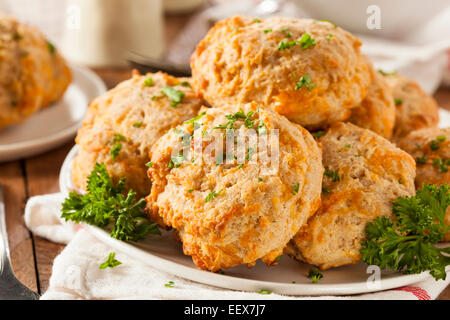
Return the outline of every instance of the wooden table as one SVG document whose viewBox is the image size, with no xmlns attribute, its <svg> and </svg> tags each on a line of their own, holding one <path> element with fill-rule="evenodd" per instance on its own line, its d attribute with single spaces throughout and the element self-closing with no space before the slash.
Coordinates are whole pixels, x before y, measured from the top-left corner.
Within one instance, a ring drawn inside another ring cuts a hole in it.
<svg viewBox="0 0 450 320">
<path fill-rule="evenodd" d="M 23 219 L 24 206 L 28 198 L 36 195 L 59 192 L 58 177 L 60 168 L 66 155 L 73 145 L 73 141 L 54 150 L 31 158 L 0 164 L 0 183 L 4 186 L 7 228 L 11 253 L 12 265 L 18 279 L 29 288 L 42 294 L 47 290 L 54 258 L 64 249 L 63 245 L 53 243 L 33 234 L 25 227 Z M 103 79 L 108 88 L 114 87 L 119 82 L 130 77 L 130 69 L 95 69 L 94 71 Z M 172 27 L 166 28 L 166 38 L 171 40 L 184 23 L 187 18 L 168 17 L 167 22 Z M 441 89 L 434 95 L 441 106 L 450 110 L 450 89 Z M 450 286 L 440 295 L 439 299 L 450 299 Z"/>
</svg>

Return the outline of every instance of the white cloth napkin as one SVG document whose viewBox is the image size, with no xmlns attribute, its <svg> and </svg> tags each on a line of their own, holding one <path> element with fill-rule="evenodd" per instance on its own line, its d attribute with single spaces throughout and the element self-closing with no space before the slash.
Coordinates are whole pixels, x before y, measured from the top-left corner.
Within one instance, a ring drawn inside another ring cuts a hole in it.
<svg viewBox="0 0 450 320">
<path fill-rule="evenodd" d="M 447 274 L 447 279 L 438 281 L 431 278 L 425 281 L 413 284 L 409 286 L 370 294 L 347 296 L 296 297 L 276 294 L 264 295 L 252 292 L 236 291 L 209 286 L 181 278 L 154 268 L 110 247 L 96 238 L 86 230 L 72 223 L 67 223 L 60 219 L 60 210 L 64 197 L 61 193 L 33 197 L 28 200 L 25 210 L 25 222 L 28 228 L 35 234 L 55 242 L 68 244 L 61 254 L 55 258 L 49 288 L 43 295 L 41 299 L 221 299 L 239 300 L 252 299 L 385 299 L 420 300 L 435 299 L 447 286 L 450 282 L 450 270 Z M 115 268 L 99 269 L 100 264 L 105 261 L 109 253 L 116 252 L 115 258 L 123 263 Z M 170 288 L 164 286 L 171 280 L 176 284 Z"/>
</svg>

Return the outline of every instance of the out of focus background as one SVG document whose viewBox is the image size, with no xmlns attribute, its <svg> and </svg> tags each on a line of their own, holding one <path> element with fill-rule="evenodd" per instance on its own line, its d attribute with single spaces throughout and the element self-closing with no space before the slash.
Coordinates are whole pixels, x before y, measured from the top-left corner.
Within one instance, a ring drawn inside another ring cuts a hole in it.
<svg viewBox="0 0 450 320">
<path fill-rule="evenodd" d="M 176 74 L 189 74 L 189 58 L 197 43 L 217 20 L 237 14 L 244 14 L 262 18 L 270 16 L 305 17 L 329 20 L 359 36 L 363 43 L 362 51 L 370 56 L 376 67 L 389 72 L 398 71 L 416 80 L 427 92 L 432 93 L 441 85 L 450 85 L 450 0 L 429 0 L 425 2 L 415 0 L 230 0 L 0 0 L 0 10 L 13 15 L 40 28 L 62 52 L 69 61 L 92 67 L 125 67 L 131 64 L 143 70 L 163 69 Z"/>
</svg>

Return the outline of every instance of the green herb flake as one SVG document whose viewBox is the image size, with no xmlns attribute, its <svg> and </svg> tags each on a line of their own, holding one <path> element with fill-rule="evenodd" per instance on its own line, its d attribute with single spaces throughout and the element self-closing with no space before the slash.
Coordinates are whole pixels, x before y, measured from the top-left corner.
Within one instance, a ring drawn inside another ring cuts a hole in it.
<svg viewBox="0 0 450 320">
<path fill-rule="evenodd" d="M 256 18 L 252 21 L 255 23 L 261 23 L 261 20 L 257 18 Z"/>
<path fill-rule="evenodd" d="M 137 123 L 133 123 L 133 127 L 138 128 L 140 128 L 143 124 L 143 122 L 135 122 Z"/>
<path fill-rule="evenodd" d="M 143 85 L 149 87 L 153 87 L 154 85 L 154 80 L 150 77 L 149 77 L 145 79 L 143 83 Z"/>
<path fill-rule="evenodd" d="M 387 72 L 381 69 L 379 69 L 378 72 L 384 76 L 392 76 L 397 74 L 397 71 Z"/>
<path fill-rule="evenodd" d="M 332 179 L 333 182 L 337 182 L 340 181 L 340 178 L 338 174 L 338 170 L 334 171 L 330 171 L 327 166 L 324 173 L 325 175 L 326 176 Z"/>
<path fill-rule="evenodd" d="M 294 183 L 293 186 L 292 194 L 294 194 L 294 195 L 298 193 L 299 191 L 299 183 Z"/>
<path fill-rule="evenodd" d="M 261 290 L 257 292 L 258 294 L 269 295 L 273 292 L 269 290 Z"/>
<path fill-rule="evenodd" d="M 312 134 L 314 138 L 318 139 L 324 135 L 325 135 L 325 132 L 321 130 L 319 131 L 318 131 Z"/>
<path fill-rule="evenodd" d="M 402 104 L 403 103 L 403 99 L 397 98 L 393 100 L 395 101 L 394 102 L 396 106 L 398 106 Z"/>
<path fill-rule="evenodd" d="M 181 84 L 179 85 L 186 87 L 190 87 L 191 89 L 191 86 L 189 82 L 187 81 L 183 81 L 179 83 Z"/>
<path fill-rule="evenodd" d="M 183 162 L 184 158 L 183 152 L 181 151 L 176 155 L 171 157 L 171 159 L 168 166 L 170 168 L 176 168 L 180 167 L 182 162 Z"/>
<path fill-rule="evenodd" d="M 330 189 L 328 188 L 322 188 L 322 192 L 325 196 L 326 195 L 330 193 Z"/>
<path fill-rule="evenodd" d="M 109 268 L 113 268 L 117 266 L 122 264 L 123 263 L 115 259 L 115 252 L 111 252 L 108 256 L 106 261 L 101 264 L 99 268 L 101 269 L 105 269 L 109 267 Z"/>
<path fill-rule="evenodd" d="M 333 38 L 335 36 L 332 34 L 330 34 L 326 36 L 326 40 L 329 40 Z"/>
<path fill-rule="evenodd" d="M 329 20 L 318 20 L 321 22 L 325 22 L 331 24 L 336 30 L 337 26 L 334 22 L 333 22 Z"/>
<path fill-rule="evenodd" d="M 110 151 L 111 159 L 116 159 L 119 155 L 120 152 L 122 148 L 122 144 L 118 142 L 114 144 Z"/>
<path fill-rule="evenodd" d="M 424 154 L 422 157 L 418 157 L 415 159 L 417 164 L 426 164 L 427 160 L 427 158 Z"/>
<path fill-rule="evenodd" d="M 264 180 L 260 177 L 258 177 L 258 181 L 262 182 Z"/>
<path fill-rule="evenodd" d="M 193 125 L 207 113 L 205 112 L 203 112 L 201 113 L 195 117 L 191 119 L 184 122 L 184 124 L 193 124 Z"/>
<path fill-rule="evenodd" d="M 174 107 L 181 103 L 185 95 L 183 91 L 177 90 L 172 87 L 165 85 L 167 86 L 164 86 L 161 92 L 162 93 L 168 97 L 171 101 L 171 106 Z"/>
<path fill-rule="evenodd" d="M 316 85 L 311 82 L 311 79 L 309 74 L 306 74 L 299 79 L 295 86 L 295 90 L 299 90 L 303 87 L 306 87 L 308 91 L 311 91 Z"/>
<path fill-rule="evenodd" d="M 316 40 L 313 38 L 312 38 L 310 34 L 306 33 L 304 33 L 298 42 L 301 45 L 302 49 L 306 49 L 312 46 L 315 46 L 316 44 Z"/>
<path fill-rule="evenodd" d="M 165 287 L 169 288 L 173 288 L 175 285 L 174 281 L 170 281 L 164 285 Z"/>
<path fill-rule="evenodd" d="M 322 277 L 323 279 L 323 274 L 317 269 L 310 269 L 307 276 L 309 277 L 307 278 L 312 278 L 312 282 L 314 283 L 318 283 L 318 282 Z"/>
<path fill-rule="evenodd" d="M 213 190 L 212 192 L 208 194 L 208 195 L 205 199 L 205 203 L 206 203 L 210 201 L 214 198 L 218 196 L 222 191 L 221 189 L 219 192 L 217 192 Z"/>
<path fill-rule="evenodd" d="M 269 28 L 262 31 L 266 34 L 269 33 L 273 31 L 271 28 Z"/>
<path fill-rule="evenodd" d="M 49 51 L 52 55 L 56 52 L 56 48 L 55 47 L 50 41 L 47 41 L 47 47 Z"/>
<path fill-rule="evenodd" d="M 154 164 L 151 160 L 149 163 L 148 161 L 145 165 L 148 167 L 153 167 Z"/>
</svg>

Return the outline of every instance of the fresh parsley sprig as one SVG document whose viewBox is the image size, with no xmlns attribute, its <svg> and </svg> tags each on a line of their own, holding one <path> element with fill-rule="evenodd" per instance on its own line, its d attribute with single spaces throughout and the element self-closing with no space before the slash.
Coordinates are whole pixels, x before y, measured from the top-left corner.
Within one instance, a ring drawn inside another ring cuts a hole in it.
<svg viewBox="0 0 450 320">
<path fill-rule="evenodd" d="M 121 240 L 128 241 L 137 241 L 149 234 L 161 234 L 156 224 L 148 221 L 144 212 L 145 202 L 143 198 L 136 200 L 136 194 L 133 190 L 129 190 L 126 196 L 124 196 L 125 188 L 125 180 L 123 177 L 115 186 L 110 177 L 104 164 L 97 163 L 88 178 L 87 187 L 87 193 L 83 195 L 76 192 L 71 192 L 62 205 L 62 218 L 76 222 L 76 223 L 83 222 L 103 228 L 108 226 L 112 226 L 111 237 Z"/>
<path fill-rule="evenodd" d="M 450 246 L 440 248 L 435 246 L 444 236 L 446 231 L 450 230 L 450 227 L 445 225 L 445 217 L 446 209 L 450 204 L 450 185 L 439 186 L 424 184 L 421 190 L 417 191 L 416 195 L 411 197 L 399 197 L 393 204 L 393 220 L 384 217 L 378 218 L 366 226 L 366 238 L 361 247 L 362 260 L 370 265 L 378 265 L 383 269 L 387 267 L 408 274 L 414 274 L 429 270 L 431 275 L 437 280 L 446 278 L 445 267 L 450 264 Z"/>
</svg>

